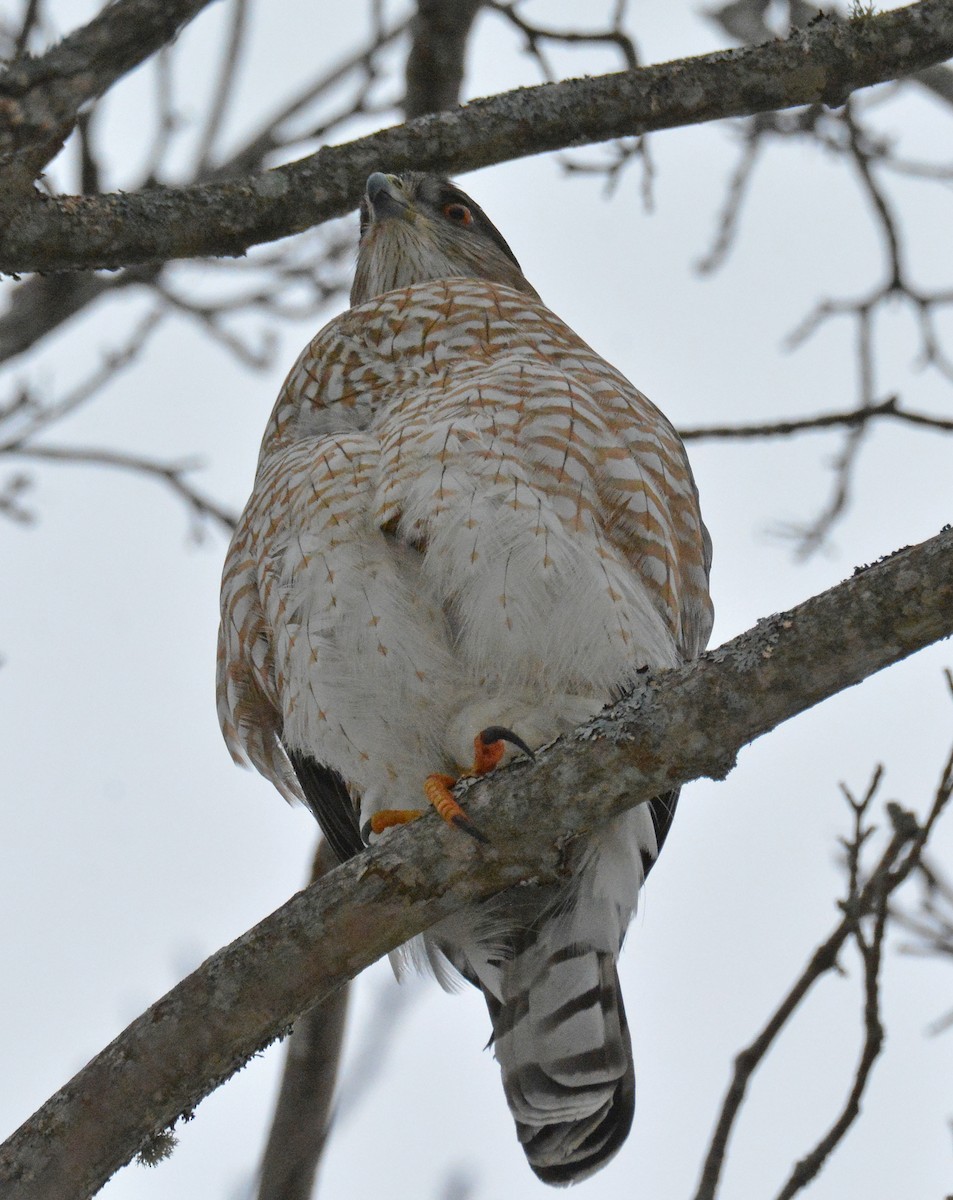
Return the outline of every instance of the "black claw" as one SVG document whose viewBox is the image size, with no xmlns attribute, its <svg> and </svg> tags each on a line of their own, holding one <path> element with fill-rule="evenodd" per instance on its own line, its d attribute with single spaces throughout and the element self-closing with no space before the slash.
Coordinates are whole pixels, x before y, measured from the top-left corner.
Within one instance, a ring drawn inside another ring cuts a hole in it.
<svg viewBox="0 0 953 1200">
<path fill-rule="evenodd" d="M 484 729 L 479 735 L 484 745 L 488 746 L 500 740 L 508 742 L 518 748 L 531 759 L 535 760 L 534 752 L 518 735 L 508 728 L 500 726 L 492 726 Z"/>
<path fill-rule="evenodd" d="M 373 831 L 372 828 L 370 819 L 364 823 L 360 830 L 361 836 L 365 846 L 370 846 L 370 838 Z"/>
<path fill-rule="evenodd" d="M 463 818 L 458 815 L 451 818 L 451 822 L 455 827 L 468 834 L 480 843 L 487 845 L 491 844 L 490 839 L 468 818 Z"/>
</svg>

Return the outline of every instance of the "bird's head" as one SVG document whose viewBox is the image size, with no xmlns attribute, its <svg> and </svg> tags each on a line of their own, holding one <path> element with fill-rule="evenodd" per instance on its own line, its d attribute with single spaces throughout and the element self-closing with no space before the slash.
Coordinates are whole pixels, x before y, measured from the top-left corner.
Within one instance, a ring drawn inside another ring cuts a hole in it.
<svg viewBox="0 0 953 1200">
<path fill-rule="evenodd" d="M 361 235 L 351 303 L 357 305 L 387 291 L 434 279 L 474 277 L 507 285 L 536 297 L 535 289 L 527 282 L 510 247 L 480 207 L 451 181 L 442 177 L 414 172 L 397 175 L 375 172 L 369 176 L 361 206 Z"/>
</svg>

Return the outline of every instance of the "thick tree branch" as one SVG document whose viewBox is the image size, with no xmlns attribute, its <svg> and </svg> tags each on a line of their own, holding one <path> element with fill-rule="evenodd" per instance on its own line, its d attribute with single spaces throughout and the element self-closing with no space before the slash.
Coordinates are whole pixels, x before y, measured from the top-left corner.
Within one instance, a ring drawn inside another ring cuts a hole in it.
<svg viewBox="0 0 953 1200">
<path fill-rule="evenodd" d="M 81 106 L 103 95 L 118 79 L 172 39 L 184 24 L 196 16 L 212 0 L 115 0 L 93 20 L 41 56 L 16 59 L 0 76 L 0 176 L 9 187 L 8 169 L 13 167 L 18 184 L 28 183 L 49 162 L 75 124 Z"/>
<path fill-rule="evenodd" d="M 413 119 L 429 113 L 447 110 L 458 105 L 463 80 L 465 52 L 471 26 L 483 0 L 418 0 L 417 11 L 411 25 L 412 44 L 406 67 L 406 90 L 403 107 L 406 119 Z"/>
<path fill-rule="evenodd" d="M 667 128 L 815 103 L 841 104 L 855 89 L 904 76 L 953 56 L 953 7 L 948 0 L 925 0 L 905 8 L 855 22 L 823 22 L 781 41 L 611 75 L 523 89 L 470 104 L 454 112 L 429 116 L 339 147 L 326 147 L 298 162 L 240 179 L 178 189 L 154 188 L 132 195 L 51 198 L 38 196 L 16 213 L 0 236 L 0 270 L 8 272 L 118 266 L 192 256 L 241 254 L 251 245 L 294 233 L 352 209 L 371 170 L 413 168 L 460 172 L 553 149 Z"/>
<path fill-rule="evenodd" d="M 207 962 L 140 1017 L 0 1148 L 0 1187 L 6 1200 L 67 1200 L 90 1195 L 146 1142 L 200 1100 L 306 1011 L 383 954 L 454 910 L 526 880 L 554 883 L 572 870 L 576 837 L 623 810 L 691 778 L 726 776 L 740 747 L 798 713 L 953 631 L 953 528 L 856 573 L 854 578 L 760 625 L 684 668 L 648 676 L 639 690 L 573 735 L 540 752 L 535 763 L 522 762 L 470 786 L 467 796 L 492 844 L 483 849 L 434 817 L 398 831 L 302 893 Z"/>
<path fill-rule="evenodd" d="M 288 1040 L 282 1081 L 273 1121 L 260 1171 L 257 1200 L 311 1200 L 317 1170 L 332 1123 L 332 1108 L 348 1003 L 348 987 L 344 986 L 307 1011 L 296 1023 L 293 1033 Z M 320 839 L 315 856 L 311 876 L 311 883 L 319 881 L 338 865 L 325 840 Z"/>
</svg>

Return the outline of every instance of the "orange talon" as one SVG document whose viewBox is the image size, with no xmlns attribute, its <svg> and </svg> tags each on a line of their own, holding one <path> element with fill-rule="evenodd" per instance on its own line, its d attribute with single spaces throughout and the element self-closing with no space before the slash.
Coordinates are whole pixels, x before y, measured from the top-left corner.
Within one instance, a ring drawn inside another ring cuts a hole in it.
<svg viewBox="0 0 953 1200">
<path fill-rule="evenodd" d="M 424 791 L 427 799 L 444 821 L 466 832 L 479 841 L 489 845 L 489 840 L 467 815 L 451 793 L 458 779 L 448 774 L 431 774 L 425 778 Z M 490 726 L 477 734 L 474 740 L 474 761 L 470 775 L 481 776 L 494 769 L 503 758 L 507 743 L 511 743 L 532 758 L 533 753 L 529 746 L 512 731 L 502 726 Z M 372 815 L 365 829 L 377 835 L 389 828 L 407 823 L 423 815 L 422 810 L 382 810 Z"/>
<path fill-rule="evenodd" d="M 424 791 L 427 798 L 444 821 L 466 832 L 479 841 L 489 845 L 489 840 L 470 819 L 453 796 L 451 790 L 456 782 L 453 776 L 442 774 L 432 774 L 424 781 Z"/>
<path fill-rule="evenodd" d="M 425 810 L 416 809 L 388 810 L 384 809 L 374 813 L 368 822 L 371 832 L 378 834 L 389 828 L 408 823 L 424 815 Z"/>
</svg>

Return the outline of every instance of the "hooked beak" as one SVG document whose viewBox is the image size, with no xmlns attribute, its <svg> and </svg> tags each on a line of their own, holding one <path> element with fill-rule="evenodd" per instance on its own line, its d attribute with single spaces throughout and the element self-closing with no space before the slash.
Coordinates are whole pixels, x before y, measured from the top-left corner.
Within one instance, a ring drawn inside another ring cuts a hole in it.
<svg viewBox="0 0 953 1200">
<path fill-rule="evenodd" d="M 413 211 L 409 202 L 404 194 L 399 178 L 395 175 L 389 175 L 379 172 L 374 172 L 369 177 L 366 184 L 365 201 L 369 219 L 374 223 L 390 217 L 400 217 L 411 219 Z"/>
</svg>

